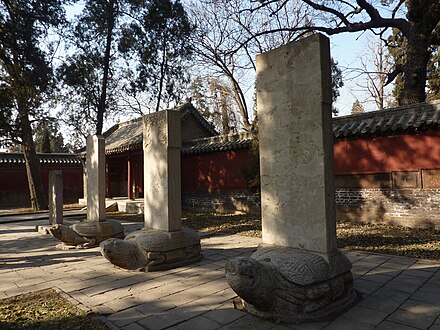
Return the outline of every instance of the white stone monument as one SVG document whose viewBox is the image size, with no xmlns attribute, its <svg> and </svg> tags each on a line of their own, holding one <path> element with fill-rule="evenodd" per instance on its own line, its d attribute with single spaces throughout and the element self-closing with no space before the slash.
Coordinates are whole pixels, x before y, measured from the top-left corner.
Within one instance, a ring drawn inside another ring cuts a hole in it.
<svg viewBox="0 0 440 330">
<path fill-rule="evenodd" d="M 87 180 L 87 221 L 95 222 L 98 221 L 105 221 L 106 217 L 105 198 L 105 141 L 104 136 L 92 135 L 87 138 L 86 166 Z"/>
<path fill-rule="evenodd" d="M 49 233 L 56 238 L 64 243 L 57 246 L 60 249 L 68 249 L 72 247 L 81 248 L 87 248 L 96 246 L 103 241 L 109 238 L 125 238 L 124 229 L 121 223 L 115 220 L 106 219 L 105 194 L 105 140 L 103 136 L 93 135 L 87 138 L 86 160 L 87 174 L 87 216 L 86 221 L 72 225 L 70 227 L 59 224 L 53 226 L 49 229 Z"/>
<path fill-rule="evenodd" d="M 49 221 L 50 225 L 61 224 L 63 223 L 63 176 L 61 170 L 55 170 L 49 172 Z"/>
<path fill-rule="evenodd" d="M 145 227 L 128 235 L 125 240 L 115 239 L 106 240 L 100 244 L 102 254 L 112 263 L 124 269 L 147 271 L 165 270 L 197 262 L 201 259 L 200 239 L 197 232 L 181 226 L 181 175 L 180 171 L 181 127 L 181 113 L 171 110 L 166 110 L 144 116 L 144 203 Z"/>
<path fill-rule="evenodd" d="M 332 87 L 330 63 L 329 40 L 321 34 L 317 34 L 257 56 L 257 97 L 259 126 L 262 224 L 263 243 L 250 258 L 239 258 L 226 263 L 227 279 L 232 288 L 245 302 L 246 310 L 258 316 L 283 322 L 304 322 L 324 319 L 345 309 L 357 299 L 352 285 L 351 262 L 337 250 L 334 195 L 333 158 L 333 139 L 331 115 Z"/>
<path fill-rule="evenodd" d="M 143 139 L 144 149 L 144 209 L 145 227 L 170 232 L 181 230 L 181 164 L 180 160 L 181 138 L 181 117 L 180 113 L 176 111 L 166 110 L 166 111 L 144 116 L 144 135 Z"/>
</svg>

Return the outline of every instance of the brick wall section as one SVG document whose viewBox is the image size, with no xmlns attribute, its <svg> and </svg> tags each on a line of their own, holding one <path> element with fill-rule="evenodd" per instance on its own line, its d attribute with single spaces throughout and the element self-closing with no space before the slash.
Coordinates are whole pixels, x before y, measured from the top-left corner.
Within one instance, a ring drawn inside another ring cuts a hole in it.
<svg viewBox="0 0 440 330">
<path fill-rule="evenodd" d="M 335 200 L 337 208 L 337 220 L 349 220 L 376 223 L 382 223 L 407 226 L 412 227 L 427 227 L 440 229 L 440 189 L 403 189 L 399 190 L 385 189 L 336 189 L 336 193 Z"/>
<path fill-rule="evenodd" d="M 346 220 L 364 222 L 389 224 L 413 227 L 433 228 L 440 229 L 440 189 L 403 189 L 399 190 L 385 189 L 340 189 L 336 189 L 335 197 L 337 220 Z M 233 191 L 218 193 L 184 190 L 182 196 L 182 203 L 183 209 L 194 211 L 202 211 L 224 213 L 231 213 L 238 212 L 259 214 L 261 206 L 260 196 L 246 191 Z"/>
<path fill-rule="evenodd" d="M 183 210 L 213 212 L 222 213 L 232 213 L 239 212 L 257 214 L 261 213 L 261 202 L 259 194 L 252 194 L 246 190 L 226 191 L 219 193 L 209 193 L 208 191 L 188 190 L 182 190 L 182 206 Z"/>
</svg>

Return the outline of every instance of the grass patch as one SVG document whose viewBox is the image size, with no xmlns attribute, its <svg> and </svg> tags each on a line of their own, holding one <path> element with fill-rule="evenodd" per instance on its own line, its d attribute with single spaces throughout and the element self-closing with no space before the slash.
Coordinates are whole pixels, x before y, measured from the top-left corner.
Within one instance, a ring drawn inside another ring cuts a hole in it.
<svg viewBox="0 0 440 330">
<path fill-rule="evenodd" d="M 88 329 L 101 330 L 108 329 L 96 314 L 87 314 L 83 311 L 77 308 L 53 289 L 47 289 L 0 300 L 0 329 L 31 329 L 40 330 L 79 329 Z"/>
<path fill-rule="evenodd" d="M 337 241 L 340 248 L 356 250 L 362 250 L 380 253 L 433 260 L 440 259 L 440 230 L 429 229 L 425 228 L 413 228 L 391 225 L 375 224 L 357 223 L 350 221 L 344 222 L 337 222 Z"/>
</svg>

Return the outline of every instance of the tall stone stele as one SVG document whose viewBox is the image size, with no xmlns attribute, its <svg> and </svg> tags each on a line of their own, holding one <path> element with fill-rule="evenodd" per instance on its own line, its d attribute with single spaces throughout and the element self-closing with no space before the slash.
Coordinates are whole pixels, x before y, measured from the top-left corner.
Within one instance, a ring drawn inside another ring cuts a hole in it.
<svg viewBox="0 0 440 330">
<path fill-rule="evenodd" d="M 336 232 L 333 167 L 333 141 L 331 111 L 332 88 L 330 64 L 329 39 L 317 34 L 257 56 L 257 96 L 259 127 L 262 221 L 262 244 L 250 258 L 237 258 L 226 263 L 226 275 L 231 288 L 244 300 L 246 311 L 261 317 L 287 323 L 298 323 L 325 319 L 348 308 L 356 299 L 351 271 L 351 263 L 336 247 Z"/>
<path fill-rule="evenodd" d="M 111 239 L 101 243 L 101 253 L 112 263 L 122 268 L 132 270 L 150 271 L 165 270 L 197 262 L 201 259 L 200 239 L 197 232 L 181 226 L 181 164 L 180 160 L 181 138 L 181 116 L 179 112 L 171 110 L 166 110 L 144 116 L 144 203 L 145 227 L 128 235 L 125 240 Z"/>
<path fill-rule="evenodd" d="M 59 224 L 63 224 L 63 175 L 61 170 L 54 170 L 49 172 L 49 223 L 52 225 Z"/>
<path fill-rule="evenodd" d="M 85 248 L 94 247 L 106 239 L 113 237 L 124 238 L 124 230 L 122 224 L 116 220 L 106 219 L 105 192 L 105 140 L 103 136 L 93 135 L 87 138 L 86 156 L 87 178 L 87 216 L 86 221 L 69 226 L 58 224 L 54 225 L 49 229 L 49 233 L 64 243 L 56 247 L 62 249 L 66 249 L 70 246 L 74 246 L 78 248 Z"/>
</svg>

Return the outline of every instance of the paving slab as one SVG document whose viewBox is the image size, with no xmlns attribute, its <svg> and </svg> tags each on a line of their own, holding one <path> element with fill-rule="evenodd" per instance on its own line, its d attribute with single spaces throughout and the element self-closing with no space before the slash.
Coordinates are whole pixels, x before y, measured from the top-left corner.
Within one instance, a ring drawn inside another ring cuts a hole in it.
<svg viewBox="0 0 440 330">
<path fill-rule="evenodd" d="M 358 320 L 354 319 L 348 318 L 343 315 L 344 316 L 340 317 L 322 329 L 329 330 L 355 330 L 353 329 L 360 330 L 371 330 L 375 329 L 375 326 L 370 324 L 363 323 Z"/>
<path fill-rule="evenodd" d="M 247 314 L 243 311 L 242 311 L 232 308 L 230 303 L 226 304 L 225 304 L 218 308 L 210 311 L 204 314 L 204 316 L 222 325 L 224 325 L 232 322 L 246 315 Z"/>
<path fill-rule="evenodd" d="M 198 316 L 196 317 L 181 323 L 176 326 L 175 328 L 181 330 L 191 330 L 198 329 L 211 330 L 218 329 L 221 325 L 218 323 L 206 317 L 202 316 Z"/>
<path fill-rule="evenodd" d="M 410 296 L 410 294 L 404 292 L 392 290 L 379 290 L 379 291 L 369 296 L 358 303 L 358 306 L 368 308 L 375 311 L 384 312 L 389 314 L 398 309 Z"/>
<path fill-rule="evenodd" d="M 53 287 L 82 309 L 103 314 L 112 329 L 290 329 L 312 330 L 329 329 L 423 329 L 440 330 L 440 260 L 432 261 L 390 256 L 359 251 L 343 251 L 353 263 L 355 274 L 354 286 L 363 295 L 358 304 L 335 319 L 322 322 L 295 325 L 274 323 L 260 319 L 234 308 L 232 300 L 237 295 L 228 287 L 224 274 L 224 264 L 227 259 L 237 256 L 250 256 L 256 249 L 261 239 L 236 235 L 202 235 L 202 252 L 206 257 L 196 264 L 162 272 L 141 273 L 122 270 L 112 265 L 100 255 L 99 249 L 59 251 L 54 248 L 58 242 L 53 237 L 35 232 L 35 227 L 44 224 L 46 220 L 37 220 L 0 224 L 0 299 L 45 288 Z M 123 224 L 127 232 L 138 229 L 140 224 Z"/>
</svg>

